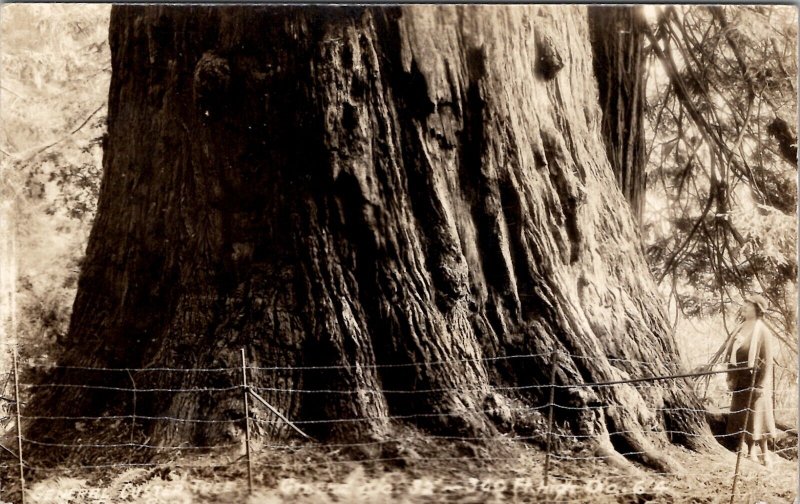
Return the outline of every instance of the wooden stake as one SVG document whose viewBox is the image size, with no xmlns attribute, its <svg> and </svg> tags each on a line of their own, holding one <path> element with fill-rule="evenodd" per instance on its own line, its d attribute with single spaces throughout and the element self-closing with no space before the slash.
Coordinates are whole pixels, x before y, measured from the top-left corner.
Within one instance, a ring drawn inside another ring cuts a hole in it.
<svg viewBox="0 0 800 504">
<path fill-rule="evenodd" d="M 312 438 L 301 430 L 275 408 L 271 405 L 259 395 L 252 390 L 249 390 L 249 393 L 266 407 L 274 414 L 280 419 L 287 424 L 297 432 L 307 439 L 312 440 L 314 439 Z"/>
<path fill-rule="evenodd" d="M 248 493 L 252 494 L 253 481 L 252 476 L 252 465 L 250 449 L 250 429 L 249 414 L 248 391 L 249 388 L 247 382 L 245 349 L 241 348 L 242 371 L 243 387 L 244 405 L 245 409 L 246 443 L 247 472 L 248 476 Z"/>
<path fill-rule="evenodd" d="M 550 390 L 549 394 L 548 417 L 548 433 L 546 445 L 546 456 L 544 474 L 544 485 L 547 487 L 548 483 L 550 460 L 551 443 L 553 431 L 553 414 L 554 404 L 555 382 L 558 355 L 558 351 L 553 351 L 551 358 Z"/>
<path fill-rule="evenodd" d="M 772 398 L 773 418 L 774 416 L 774 412 L 776 408 L 776 397 L 775 390 L 776 386 L 775 371 L 775 364 L 773 358 L 772 373 Z M 772 448 L 773 454 L 776 450 L 776 435 L 772 435 Z M 764 455 L 765 459 L 766 461 L 766 455 Z"/>
<path fill-rule="evenodd" d="M 747 430 L 750 415 L 753 392 L 755 387 L 756 373 L 756 366 L 750 369 L 752 370 L 752 376 L 750 386 L 748 393 L 747 409 L 746 410 L 743 428 L 740 435 L 737 450 L 737 456 L 734 475 L 731 492 L 730 504 L 734 503 L 735 494 L 739 470 L 742 451 L 741 447 Z"/>
<path fill-rule="evenodd" d="M 4 450 L 14 457 L 15 458 L 19 457 L 17 456 L 19 455 L 9 448 L 5 447 L 4 445 L 0 444 L 0 449 Z"/>
<path fill-rule="evenodd" d="M 21 490 L 21 499 L 22 504 L 25 504 L 25 487 L 24 468 L 22 446 L 21 418 L 20 409 L 20 403 L 19 384 L 17 362 L 17 350 L 15 346 L 13 354 L 13 363 L 15 391 L 16 413 L 18 440 L 19 471 Z"/>
</svg>

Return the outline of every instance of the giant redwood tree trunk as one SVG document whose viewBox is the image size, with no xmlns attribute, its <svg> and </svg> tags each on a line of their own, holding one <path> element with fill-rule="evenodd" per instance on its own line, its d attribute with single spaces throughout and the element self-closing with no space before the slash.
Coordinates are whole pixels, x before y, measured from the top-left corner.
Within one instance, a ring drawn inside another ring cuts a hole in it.
<svg viewBox="0 0 800 504">
<path fill-rule="evenodd" d="M 370 418 L 309 431 L 321 438 L 385 438 L 401 422 L 410 422 L 430 432 L 488 434 L 509 428 L 507 421 L 486 414 L 486 404 L 505 403 L 518 418 L 530 413 L 518 406 L 544 404 L 547 389 L 514 387 L 548 383 L 552 350 L 574 355 L 559 359 L 557 381 L 566 384 L 675 373 L 679 362 L 653 282 L 640 251 L 634 222 L 606 157 L 585 8 L 525 6 L 406 6 L 398 8 L 220 7 L 119 6 L 112 10 L 110 32 L 113 64 L 104 178 L 62 364 L 95 367 L 238 367 L 241 346 L 254 366 L 292 368 L 251 372 L 252 384 L 269 389 L 262 395 L 294 420 Z M 585 410 L 555 410 L 577 432 L 591 432 L 600 448 L 637 451 L 643 461 L 667 466 L 655 450 L 668 442 L 663 428 L 696 433 L 707 429 L 699 414 L 671 408 L 699 406 L 682 381 L 658 387 L 558 388 L 556 401 L 573 407 L 606 405 Z M 139 415 L 222 418 L 240 411 L 241 391 L 210 394 L 138 394 Z M 47 389 L 31 404 L 56 414 L 128 412 L 132 404 L 128 392 Z M 153 424 L 145 425 L 154 440 L 176 442 L 220 439 L 223 433 L 217 424 Z M 139 373 L 133 378 L 138 388 L 209 386 L 208 373 Z M 92 380 L 128 387 L 132 378 L 74 370 L 51 376 L 65 383 Z M 239 384 L 237 373 L 214 375 L 218 386 Z M 535 358 L 492 358 L 539 353 Z M 627 431 L 610 440 L 608 431 Z M 307 393 L 318 388 L 340 393 Z"/>
</svg>

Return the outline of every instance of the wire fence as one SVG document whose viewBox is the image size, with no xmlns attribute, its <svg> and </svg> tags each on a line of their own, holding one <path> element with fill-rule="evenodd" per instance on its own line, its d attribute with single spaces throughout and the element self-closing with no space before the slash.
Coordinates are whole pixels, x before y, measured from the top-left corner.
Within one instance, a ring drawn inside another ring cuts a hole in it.
<svg viewBox="0 0 800 504">
<path fill-rule="evenodd" d="M 505 413 L 538 413 L 547 418 L 546 427 L 532 432 L 486 436 L 425 435 L 428 440 L 484 443 L 523 442 L 546 446 L 546 458 L 543 470 L 545 486 L 551 476 L 556 481 L 568 480 L 570 476 L 551 467 L 551 461 L 563 463 L 603 462 L 610 458 L 646 456 L 642 451 L 586 455 L 561 448 L 592 438 L 595 434 L 567 432 L 554 424 L 554 416 L 564 417 L 588 410 L 608 408 L 612 404 L 569 404 L 561 402 L 555 391 L 626 386 L 638 389 L 663 388 L 666 382 L 729 373 L 730 369 L 624 378 L 604 381 L 564 384 L 551 379 L 548 383 L 539 383 L 397 389 L 339 388 L 306 388 L 287 385 L 285 380 L 263 383 L 276 372 L 335 371 L 351 366 L 249 366 L 242 357 L 241 367 L 179 368 L 164 367 L 129 368 L 29 365 L 34 371 L 57 370 L 81 372 L 75 376 L 91 377 L 90 383 L 45 383 L 20 381 L 16 372 L 3 382 L 12 382 L 17 391 L 13 398 L 5 391 L 0 397 L 0 426 L 3 434 L 16 430 L 18 447 L 0 446 L 6 457 L 0 457 L 0 467 L 10 470 L 17 466 L 24 499 L 24 471 L 50 473 L 133 468 L 213 469 L 247 465 L 249 487 L 252 492 L 252 464 L 250 428 L 283 432 L 269 441 L 254 443 L 255 449 L 275 451 L 288 458 L 303 448 L 304 459 L 291 460 L 294 467 L 318 468 L 322 464 L 333 466 L 353 464 L 407 462 L 407 456 L 387 456 L 380 450 L 378 456 L 352 458 L 308 457 L 308 450 L 340 451 L 345 449 L 404 445 L 419 440 L 419 436 L 397 436 L 359 442 L 319 443 L 306 434 L 303 429 L 339 428 L 354 424 L 376 422 L 402 422 L 426 418 L 496 414 L 498 406 L 365 415 L 336 418 L 288 418 L 260 395 L 265 394 L 272 398 L 299 396 L 318 401 L 346 396 L 399 395 L 413 399 L 430 394 L 480 392 L 486 393 L 539 392 L 542 400 L 537 404 L 514 402 L 502 408 Z M 17 401 L 38 389 L 103 391 L 132 394 L 130 413 L 95 415 L 57 415 L 27 414 Z M 227 401 L 242 405 L 240 410 L 224 418 L 183 415 L 149 415 L 135 411 L 140 394 L 185 394 L 211 396 L 225 395 Z M 144 424 L 205 425 L 237 429 L 230 431 L 232 442 L 194 445 L 188 443 L 170 444 L 151 443 L 149 438 L 136 442 L 137 428 Z M 72 450 L 127 450 L 138 455 L 125 462 L 60 465 L 37 465 L 26 461 L 25 454 L 29 450 L 50 448 Z M 590 357 L 559 353 L 540 353 L 497 357 L 361 366 L 375 368 L 411 368 L 470 362 L 527 359 L 537 363 L 549 358 L 554 371 L 560 358 L 586 359 Z M 81 440 L 87 424 L 95 425 L 114 421 L 117 429 L 130 424 L 129 441 L 89 442 Z M 72 423 L 74 437 L 58 440 L 33 437 L 18 427 L 31 422 L 59 422 L 62 426 Z M 426 456 L 413 458 L 414 464 L 481 463 L 512 462 L 519 458 L 473 454 L 459 457 Z M 672 428 L 650 428 L 607 431 L 608 436 L 679 436 L 686 438 L 709 435 Z M 652 415 L 676 412 L 706 414 L 706 408 L 670 407 L 650 407 Z M 747 432 L 741 429 L 712 435 L 722 443 L 734 444 Z M 174 386 L 162 385 L 175 376 L 210 382 L 207 386 L 178 384 Z M 285 467 L 287 461 L 267 462 L 258 458 L 258 470 Z M 797 446 L 776 448 L 773 444 L 773 454 L 788 457 L 797 454 Z M 144 375 L 151 375 L 161 385 L 136 387 Z M 122 374 L 129 378 L 130 385 L 120 385 L 113 380 Z M 609 360 L 639 364 L 645 361 L 616 358 Z M 292 432 L 308 438 L 300 444 L 292 437 Z M 195 461 L 184 461 L 189 454 L 203 455 Z M 727 414 L 751 413 L 747 407 Z M 775 408 L 775 412 L 795 410 L 791 408 Z M 737 367 L 738 371 L 749 371 L 753 368 Z M 738 457 L 733 483 L 738 476 Z M 173 459 L 162 462 L 166 453 Z M 429 403 L 417 400 L 416 405 Z"/>
</svg>

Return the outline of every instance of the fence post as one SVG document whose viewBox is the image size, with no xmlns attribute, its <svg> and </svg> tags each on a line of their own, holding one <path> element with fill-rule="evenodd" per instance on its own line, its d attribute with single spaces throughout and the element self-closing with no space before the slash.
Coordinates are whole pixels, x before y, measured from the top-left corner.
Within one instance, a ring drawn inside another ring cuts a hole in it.
<svg viewBox="0 0 800 504">
<path fill-rule="evenodd" d="M 553 431 L 553 414 L 554 404 L 555 382 L 558 355 L 558 351 L 553 351 L 551 357 L 550 389 L 549 394 L 548 417 L 548 434 L 546 444 L 546 454 L 544 474 L 544 485 L 547 487 L 548 483 L 550 460 L 551 443 Z"/>
<path fill-rule="evenodd" d="M 15 390 L 16 415 L 18 446 L 19 466 L 19 471 L 21 490 L 21 498 L 22 504 L 25 504 L 25 483 L 23 461 L 21 424 L 20 405 L 19 385 L 17 359 L 17 350 L 15 346 L 13 354 L 13 366 Z"/>
<path fill-rule="evenodd" d="M 730 504 L 734 503 L 735 494 L 742 451 L 741 446 L 748 428 L 748 424 L 750 415 L 753 392 L 755 387 L 756 373 L 756 366 L 754 365 L 752 369 L 752 376 L 750 386 L 748 393 L 747 409 L 746 410 L 743 428 L 739 437 L 739 440 L 737 448 L 737 456 L 734 475 L 731 492 Z"/>
<path fill-rule="evenodd" d="M 133 394 L 132 409 L 132 420 L 130 438 L 130 443 L 133 444 L 134 442 L 135 429 L 136 419 L 136 407 L 137 403 L 136 384 L 130 371 L 131 370 L 126 370 L 133 387 L 132 394 Z"/>
<path fill-rule="evenodd" d="M 776 392 L 775 394 L 776 387 L 776 383 L 775 364 L 773 358 L 772 373 L 772 401 L 773 415 L 776 408 Z M 772 452 L 774 453 L 776 450 L 776 435 L 771 435 L 772 445 Z M 766 454 L 765 456 L 765 462 L 766 460 Z"/>
<path fill-rule="evenodd" d="M 245 413 L 246 449 L 248 483 L 248 493 L 252 494 L 253 481 L 252 476 L 252 467 L 250 449 L 250 430 L 249 413 L 248 392 L 248 388 L 246 370 L 246 363 L 245 350 L 243 347 L 241 350 L 242 369 L 243 391 Z"/>
</svg>

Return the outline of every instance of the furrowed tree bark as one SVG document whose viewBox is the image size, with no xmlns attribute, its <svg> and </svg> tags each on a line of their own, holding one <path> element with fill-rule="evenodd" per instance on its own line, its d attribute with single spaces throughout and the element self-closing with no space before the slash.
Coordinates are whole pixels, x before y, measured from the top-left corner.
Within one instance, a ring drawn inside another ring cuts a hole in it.
<svg viewBox="0 0 800 504">
<path fill-rule="evenodd" d="M 306 426 L 319 439 L 386 438 L 401 420 L 434 433 L 491 434 L 528 418 L 524 407 L 546 403 L 546 388 L 513 388 L 548 384 L 552 349 L 573 355 L 559 359 L 559 385 L 673 373 L 679 370 L 678 356 L 629 211 L 605 154 L 585 8 L 577 7 L 503 6 L 405 6 L 400 8 L 220 7 L 119 6 L 113 8 L 110 31 L 113 66 L 103 184 L 62 364 L 113 367 L 233 367 L 231 375 L 139 372 L 136 387 L 236 385 L 241 346 L 254 366 L 292 369 L 254 370 L 248 378 L 255 387 L 301 391 L 260 390 L 261 395 L 294 420 L 363 419 Z M 557 403 L 573 407 L 607 405 L 583 411 L 556 409 L 557 419 L 576 432 L 593 432 L 601 449 L 643 452 L 637 459 L 661 468 L 672 465 L 657 450 L 670 442 L 662 430 L 709 433 L 698 402 L 685 382 L 661 382 L 663 387 L 558 388 Z M 140 415 L 216 418 L 240 416 L 240 390 L 200 399 L 197 394 L 139 394 Z M 129 393 L 43 389 L 31 407 L 58 414 L 103 414 L 131 409 Z M 226 436 L 219 424 L 142 424 L 152 438 L 165 443 L 216 441 Z M 58 371 L 46 378 L 64 383 L 115 380 L 78 371 Z M 486 412 L 488 404 L 513 412 L 512 422 Z M 52 420 L 29 425 L 30 436 L 52 430 Z M 535 358 L 491 359 L 524 354 L 543 354 Z M 697 437 L 676 440 L 697 447 Z"/>
</svg>

